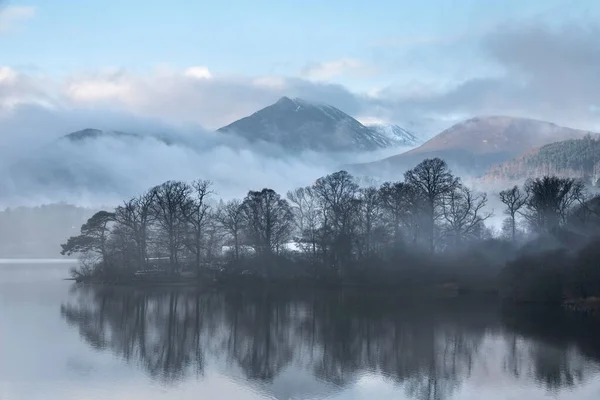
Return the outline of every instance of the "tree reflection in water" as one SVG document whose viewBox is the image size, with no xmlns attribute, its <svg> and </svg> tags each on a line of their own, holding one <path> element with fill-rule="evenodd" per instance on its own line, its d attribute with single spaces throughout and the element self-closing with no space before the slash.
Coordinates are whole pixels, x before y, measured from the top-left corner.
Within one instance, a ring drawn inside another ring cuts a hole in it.
<svg viewBox="0 0 600 400">
<path fill-rule="evenodd" d="M 299 368 L 311 371 L 315 378 L 343 387 L 366 373 L 381 374 L 397 383 L 413 399 L 446 399 L 473 373 L 482 360 L 502 365 L 504 371 L 519 379 L 534 379 L 551 389 L 576 384 L 585 377 L 592 359 L 597 360 L 600 355 L 597 342 L 598 326 L 583 325 L 578 321 L 559 319 L 565 316 L 531 314 L 524 310 L 503 310 L 488 302 L 456 300 L 424 303 L 396 299 L 392 297 L 341 292 L 290 293 L 177 290 L 151 290 L 82 286 L 75 286 L 70 301 L 62 305 L 61 313 L 68 323 L 76 326 L 86 342 L 95 349 L 106 349 L 143 368 L 153 377 L 167 383 L 203 374 L 208 360 L 222 364 L 227 368 L 240 368 L 247 379 L 269 383 L 286 368 Z M 482 343 L 491 338 L 501 347 L 502 360 L 489 360 L 481 351 Z"/>
</svg>

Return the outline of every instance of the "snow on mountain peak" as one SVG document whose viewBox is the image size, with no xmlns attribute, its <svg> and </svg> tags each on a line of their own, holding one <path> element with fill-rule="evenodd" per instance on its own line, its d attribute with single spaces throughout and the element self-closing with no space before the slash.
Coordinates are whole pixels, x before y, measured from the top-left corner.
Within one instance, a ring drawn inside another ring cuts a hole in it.
<svg viewBox="0 0 600 400">
<path fill-rule="evenodd" d="M 288 150 L 349 151 L 371 151 L 385 148 L 414 145 L 416 141 L 413 134 L 397 126 L 390 131 L 381 130 L 365 126 L 349 115 L 335 107 L 324 103 L 307 101 L 303 99 L 284 96 L 275 103 L 218 130 L 218 132 L 226 132 L 233 133 L 250 141 L 262 141 L 279 145 Z"/>
<path fill-rule="evenodd" d="M 395 143 L 400 146 L 416 146 L 421 142 L 417 136 L 413 133 L 406 129 L 398 125 L 389 124 L 389 125 L 377 123 L 366 125 L 370 128 L 376 131 L 385 136 Z"/>
</svg>

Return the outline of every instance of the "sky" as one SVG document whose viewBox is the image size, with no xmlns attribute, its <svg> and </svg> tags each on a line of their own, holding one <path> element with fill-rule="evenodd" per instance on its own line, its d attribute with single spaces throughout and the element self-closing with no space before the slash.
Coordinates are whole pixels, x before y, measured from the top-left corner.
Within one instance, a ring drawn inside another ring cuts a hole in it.
<svg viewBox="0 0 600 400">
<path fill-rule="evenodd" d="M 159 120 L 171 124 L 195 124 L 212 130 L 258 110 L 284 95 L 329 103 L 365 122 L 397 123 L 430 135 L 445 126 L 475 115 L 501 114 L 542 119 L 578 128 L 600 129 L 600 43 L 597 39 L 600 4 L 592 0 L 507 0 L 503 1 L 397 0 L 266 1 L 223 0 L 219 2 L 135 0 L 107 1 L 38 0 L 0 1 L 0 116 L 12 115 L 27 107 L 40 107 L 67 115 L 115 113 Z"/>
</svg>

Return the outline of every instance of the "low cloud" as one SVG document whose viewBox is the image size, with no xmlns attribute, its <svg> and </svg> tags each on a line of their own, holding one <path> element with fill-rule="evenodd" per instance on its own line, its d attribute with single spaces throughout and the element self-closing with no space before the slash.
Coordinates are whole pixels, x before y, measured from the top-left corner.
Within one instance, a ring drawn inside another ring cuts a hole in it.
<svg viewBox="0 0 600 400">
<path fill-rule="evenodd" d="M 46 203 L 64 201 L 86 206 L 114 205 L 153 186 L 168 180 L 182 180 L 207 179 L 213 181 L 220 196 L 224 198 L 243 197 L 248 191 L 270 187 L 282 193 L 295 187 L 311 184 L 315 179 L 339 169 L 341 165 L 352 162 L 374 160 L 389 155 L 391 151 L 368 154 L 333 154 L 326 156 L 311 152 L 291 156 L 281 149 L 265 143 L 250 144 L 234 137 L 193 128 L 182 131 L 149 119 L 132 118 L 125 115 L 79 111 L 57 112 L 38 107 L 21 107 L 9 118 L 4 118 L 4 126 L 20 132 L 22 136 L 15 138 L 0 150 L 0 207 Z M 72 130 L 85 121 L 104 130 L 110 125 L 120 126 L 123 131 L 141 134 L 142 138 L 128 137 L 122 138 L 106 137 L 89 141 L 73 142 L 60 138 L 63 132 Z M 37 122 L 36 126 L 21 124 L 26 115 Z"/>
</svg>

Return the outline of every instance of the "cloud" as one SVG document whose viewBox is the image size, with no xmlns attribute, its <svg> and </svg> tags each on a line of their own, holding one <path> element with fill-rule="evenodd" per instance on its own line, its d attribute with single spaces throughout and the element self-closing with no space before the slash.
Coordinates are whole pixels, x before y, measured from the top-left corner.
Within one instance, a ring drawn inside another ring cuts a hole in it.
<svg viewBox="0 0 600 400">
<path fill-rule="evenodd" d="M 179 72 L 164 68 L 145 74 L 134 74 L 125 70 L 103 69 L 93 72 L 72 75 L 64 79 L 33 75 L 7 67 L 0 67 L 0 114 L 11 104 L 20 104 L 26 101 L 38 102 L 42 100 L 56 108 L 103 110 L 109 112 L 125 112 L 144 117 L 155 117 L 172 124 L 199 124 L 209 129 L 215 129 L 228 124 L 276 101 L 283 96 L 300 97 L 308 100 L 330 103 L 351 114 L 359 113 L 362 103 L 357 96 L 341 85 L 322 82 L 313 82 L 299 78 L 276 76 L 264 76 L 254 77 L 213 75 L 206 67 L 192 67 Z"/>
<path fill-rule="evenodd" d="M 332 154 L 326 157 L 321 154 L 310 152 L 291 156 L 275 146 L 262 143 L 252 145 L 242 140 L 195 128 L 183 131 L 150 119 L 103 111 L 49 109 L 37 106 L 18 106 L 11 113 L 0 118 L 0 209 L 7 206 L 39 204 L 62 201 L 88 206 L 116 204 L 153 186 L 172 179 L 190 181 L 196 179 L 207 179 L 213 181 L 220 196 L 224 198 L 243 197 L 248 190 L 269 187 L 283 193 L 292 188 L 306 185 L 348 163 L 373 160 L 391 155 L 390 151 L 370 154 Z M 86 127 L 109 129 L 116 126 L 121 131 L 142 134 L 141 138 L 114 138 L 109 136 L 87 142 L 72 142 L 59 138 L 66 133 Z"/>
<path fill-rule="evenodd" d="M 115 204 L 152 186 L 171 179 L 187 180 L 208 179 L 214 182 L 219 195 L 225 198 L 244 196 L 248 190 L 270 187 L 282 193 L 291 188 L 310 184 L 315 179 L 352 162 L 371 161 L 391 155 L 391 151 L 368 154 L 337 154 L 327 156 L 311 152 L 291 156 L 275 146 L 263 143 L 251 144 L 231 136 L 206 131 L 196 125 L 174 126 L 164 121 L 164 110 L 153 117 L 131 113 L 127 107 L 108 107 L 118 101 L 136 103 L 141 95 L 147 93 L 143 84 L 125 74 L 106 72 L 107 87 L 131 81 L 132 92 L 123 95 L 119 90 L 98 90 L 103 82 L 101 76 L 80 77 L 84 80 L 94 81 L 96 86 L 70 83 L 70 87 L 79 87 L 79 100 L 71 100 L 71 106 L 58 100 L 51 106 L 24 103 L 15 105 L 0 115 L 0 209 L 7 206 L 39 204 L 62 201 L 89 206 L 102 206 Z M 95 128 L 103 130 L 118 130 L 142 135 L 141 139 L 132 138 L 121 140 L 108 137 L 88 142 L 73 143 L 60 139 L 64 134 L 86 128 Z M 198 83 L 180 75 L 168 78 L 172 88 Z M 318 91 L 311 85 L 304 89 L 302 83 L 290 80 L 285 83 L 293 86 L 300 93 L 304 90 L 311 92 Z M 218 83 L 223 86 L 212 89 L 217 93 L 236 87 L 230 81 Z M 104 107 L 86 107 L 81 95 L 91 102 L 105 101 Z M 245 92 L 255 84 L 250 81 L 239 81 L 238 90 Z M 324 87 L 323 92 L 342 97 L 335 89 Z M 24 80 L 23 75 L 12 75 L 15 82 Z"/>
<path fill-rule="evenodd" d="M 227 76 L 200 65 L 178 70 L 163 68 L 143 74 L 120 69 L 101 69 L 60 79 L 23 71 L 0 65 L 0 167 L 5 167 L 30 151 L 32 143 L 41 148 L 65 133 L 85 128 L 113 129 L 143 133 L 186 130 L 186 146 L 168 146 L 156 140 L 144 142 L 125 155 L 118 155 L 107 141 L 94 148 L 67 148 L 62 155 L 49 153 L 45 159 L 49 166 L 68 159 L 86 161 L 105 170 L 97 182 L 114 182 L 115 196 L 125 197 L 161 180 L 203 178 L 221 182 L 223 193 L 242 195 L 246 189 L 267 185 L 279 189 L 300 185 L 330 171 L 346 161 L 342 158 L 326 160 L 310 154 L 285 160 L 264 148 L 251 148 L 242 142 L 232 146 L 215 140 L 211 133 L 197 127 L 201 125 L 209 131 L 232 122 L 274 102 L 283 95 L 328 103 L 364 121 L 395 122 L 414 130 L 432 134 L 462 119 L 477 115 L 496 114 L 538 118 L 577 128 L 600 129 L 600 45 L 596 39 L 600 30 L 595 26 L 574 26 L 552 27 L 532 23 L 497 26 L 479 39 L 479 56 L 493 67 L 478 75 L 468 75 L 459 81 L 438 85 L 423 81 L 399 81 L 368 94 L 351 91 L 343 85 L 327 82 L 326 77 L 339 76 L 353 69 L 360 70 L 361 63 L 348 61 L 317 64 L 305 68 L 304 77 L 274 76 Z M 76 194 L 45 189 L 55 199 Z M 32 189 L 40 188 L 35 181 L 17 182 Z M 7 188 L 5 193 L 18 193 Z M 123 171 L 132 171 L 125 178 Z"/>
<path fill-rule="evenodd" d="M 212 75 L 207 67 L 203 66 L 194 66 L 196 67 L 191 67 L 185 70 L 184 75 L 191 78 L 200 79 L 211 79 Z"/>
<path fill-rule="evenodd" d="M 9 32 L 15 30 L 21 23 L 34 17 L 36 13 L 36 8 L 27 6 L 9 6 L 4 8 L 0 8 L 0 34 Z"/>
<path fill-rule="evenodd" d="M 49 92 L 52 88 L 35 77 L 31 76 L 22 75 L 12 68 L 5 66 L 0 66 L 0 116 L 5 112 L 20 104 L 51 104 Z"/>
<path fill-rule="evenodd" d="M 376 89 L 363 93 L 354 91 L 339 83 L 360 76 L 367 81 L 373 78 L 374 67 L 357 59 L 347 58 L 308 65 L 301 72 L 299 77 L 270 75 L 254 76 L 227 76 L 200 64 L 181 70 L 164 69 L 142 74 L 121 70 L 100 70 L 71 76 L 64 80 L 50 79 L 3 67 L 0 74 L 0 108 L 36 99 L 57 107 L 131 113 L 136 116 L 157 118 L 172 124 L 199 124 L 210 130 L 226 125 L 276 101 L 281 96 L 299 97 L 328 103 L 355 117 L 397 123 L 426 134 L 433 134 L 464 118 L 480 115 L 510 115 L 542 119 L 577 128 L 600 129 L 600 55 L 597 25 L 552 27 L 538 23 L 517 22 L 482 30 L 480 38 L 470 37 L 469 42 L 476 57 L 456 56 L 457 70 L 467 71 L 457 76 L 451 74 L 442 82 L 412 76 L 407 78 L 399 72 L 386 82 L 382 71 L 388 71 L 388 67 L 379 66 Z M 443 77 L 443 62 L 429 68 Z M 474 70 L 471 66 L 474 62 L 482 66 Z M 423 76 L 432 76 L 426 70 Z"/>
<path fill-rule="evenodd" d="M 14 82 L 16 78 L 17 75 L 15 71 L 8 67 L 0 67 L 0 83 L 4 84 L 8 84 Z"/>
<path fill-rule="evenodd" d="M 480 48 L 487 61 L 495 66 L 494 70 L 483 76 L 467 78 L 448 89 L 404 96 L 389 88 L 380 94 L 381 101 L 414 114 L 471 116 L 485 114 L 501 114 L 544 119 L 570 126 L 588 129 L 600 129 L 600 114 L 593 110 L 600 103 L 600 43 L 596 39 L 600 31 L 598 26 L 567 25 L 560 27 L 551 27 L 534 23 L 501 25 L 480 39 Z"/>
<path fill-rule="evenodd" d="M 342 59 L 318 63 L 310 64 L 303 68 L 300 74 L 302 77 L 310 80 L 323 81 L 329 80 L 344 75 L 357 75 L 362 76 L 374 74 L 377 70 L 376 68 L 356 59 L 350 58 L 342 58 Z"/>
<path fill-rule="evenodd" d="M 127 101 L 128 97 L 132 94 L 132 87 L 127 83 L 123 83 L 107 80 L 89 80 L 74 82 L 66 87 L 66 94 L 71 99 L 82 102 L 98 102 L 118 100 Z"/>
</svg>

